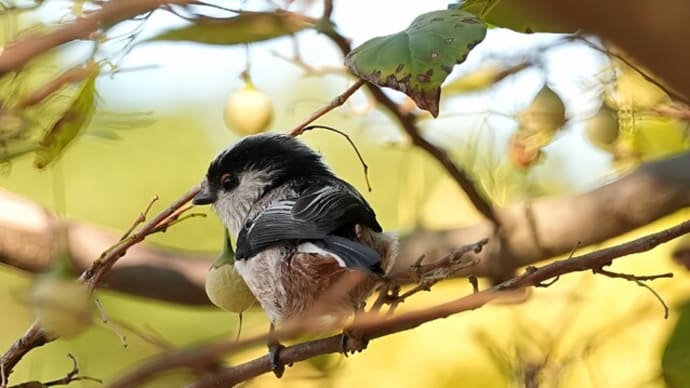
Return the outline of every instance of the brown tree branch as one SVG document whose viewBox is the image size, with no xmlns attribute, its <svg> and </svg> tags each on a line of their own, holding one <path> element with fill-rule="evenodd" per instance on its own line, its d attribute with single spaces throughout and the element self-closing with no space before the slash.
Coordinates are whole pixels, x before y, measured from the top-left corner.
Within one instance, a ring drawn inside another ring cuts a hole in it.
<svg viewBox="0 0 690 388">
<path fill-rule="evenodd" d="M 12 386 L 9 388 L 29 388 L 46 387 L 62 385 L 67 385 L 75 381 L 82 381 L 84 380 L 96 382 L 102 385 L 102 380 L 95 378 L 87 376 L 79 376 L 79 369 L 78 364 L 76 359 L 73 355 L 68 353 L 67 356 L 72 360 L 73 366 L 71 371 L 67 373 L 64 377 L 46 382 L 41 382 L 35 381 L 27 382 Z"/>
<path fill-rule="evenodd" d="M 448 173 L 459 185 L 464 191 L 475 208 L 496 226 L 500 225 L 500 220 L 496 211 L 484 194 L 479 191 L 469 175 L 456 164 L 445 150 L 426 140 L 420 133 L 416 123 L 417 119 L 415 115 L 394 102 L 377 86 L 367 82 L 368 90 L 377 102 L 394 117 L 411 140 L 414 145 L 421 148 L 440 163 Z M 351 50 L 350 41 L 329 26 L 322 26 L 321 32 L 333 41 L 343 54 L 347 55 Z"/>
<path fill-rule="evenodd" d="M 310 116 L 288 132 L 286 133 L 291 136 L 298 136 L 303 133 L 305 127 L 314 121 L 335 108 L 344 104 L 350 96 L 356 92 L 366 81 L 359 79 L 347 89 L 347 90 L 335 98 L 327 105 L 314 112 Z"/>
<path fill-rule="evenodd" d="M 576 195 L 537 199 L 528 204 L 517 204 L 500 211 L 506 227 L 504 245 L 492 238 L 481 253 L 469 255 L 479 263 L 458 274 L 507 279 L 516 269 L 559 255 L 568 253 L 576 246 L 597 244 L 646 224 L 690 205 L 690 152 L 647 164 L 632 174 L 592 191 Z M 127 259 L 118 263 L 105 277 L 103 286 L 113 290 L 174 303 L 197 305 L 210 304 L 204 292 L 205 275 L 215 256 L 177 252 L 143 243 L 136 245 L 129 250 Z M 47 268 L 57 246 L 54 223 L 60 221 L 36 204 L 0 190 L 0 262 L 32 272 L 41 272 Z M 489 222 L 482 222 L 469 227 L 444 231 L 419 231 L 402 238 L 401 251 L 393 272 L 405 272 L 421 255 L 425 255 L 424 264 L 433 263 L 455 247 L 466 245 L 492 235 L 493 225 Z M 103 248 L 117 242 L 119 235 L 91 225 L 69 222 L 70 249 L 75 265 L 80 271 L 86 269 Z M 529 237 L 535 232 L 540 238 Z M 531 214 L 532 224 L 526 215 Z"/>
<path fill-rule="evenodd" d="M 493 300 L 511 296 L 525 288 L 537 285 L 566 274 L 586 270 L 597 270 L 610 264 L 615 259 L 635 253 L 647 251 L 661 244 L 690 232 L 690 221 L 686 221 L 670 228 L 612 247 L 548 264 L 540 268 L 532 268 L 521 275 L 488 289 L 445 303 L 420 310 L 404 313 L 388 318 L 378 314 L 367 314 L 357 319 L 347 330 L 370 340 L 415 328 L 425 323 L 462 312 L 478 308 Z M 130 386 L 143 383 L 154 376 L 167 370 L 198 365 L 211 365 L 214 361 L 231 352 L 264 343 L 267 336 L 264 335 L 237 342 L 224 341 L 190 349 L 185 349 L 156 357 L 127 373 L 109 386 L 113 388 Z M 215 370 L 210 370 L 189 388 L 227 387 L 271 371 L 271 365 L 268 355 L 244 363 Z M 279 355 L 279 361 L 284 364 L 288 364 L 305 360 L 323 354 L 342 352 L 342 336 L 336 335 L 325 338 L 300 343 L 283 349 Z M 278 335 L 282 338 L 295 338 L 299 335 L 303 335 L 305 331 L 293 327 L 281 331 Z M 350 342 L 346 342 L 346 350 L 355 350 L 347 346 Z"/>
<path fill-rule="evenodd" d="M 569 253 L 576 246 L 587 246 L 599 243 L 642 226 L 690 205 L 690 151 L 665 159 L 648 163 L 629 175 L 591 191 L 577 195 L 538 199 L 522 204 L 517 204 L 499 211 L 503 227 L 504 241 L 492 239 L 477 257 L 479 263 L 469 273 L 498 280 L 510 278 L 516 269 L 552 257 Z M 469 227 L 441 232 L 418 232 L 402 240 L 400 253 L 396 269 L 409 267 L 422 253 L 427 255 L 427 262 L 432 262 L 451 248 L 464 245 L 491 235 L 493 228 L 492 223 L 484 222 Z"/>
<path fill-rule="evenodd" d="M 47 51 L 70 41 L 82 39 L 88 39 L 90 35 L 99 29 L 156 9 L 164 4 L 187 4 L 192 0 L 119 0 L 102 2 L 100 9 L 89 13 L 73 22 L 64 24 L 54 31 L 43 34 L 30 36 L 6 45 L 0 53 L 0 76 L 12 70 L 18 70 L 33 58 Z"/>
<path fill-rule="evenodd" d="M 553 21 L 562 23 L 570 29 L 581 29 L 586 32 L 593 33 L 613 43 L 634 58 L 636 62 L 649 69 L 669 86 L 686 97 L 690 96 L 690 74 L 687 70 L 690 66 L 690 43 L 686 38 L 690 33 L 690 27 L 685 16 L 690 14 L 690 2 L 683 0 L 669 0 L 664 2 L 662 7 L 656 2 L 617 0 L 600 1 L 596 0 L 504 0 L 531 11 L 541 14 Z"/>
<path fill-rule="evenodd" d="M 78 280 L 85 283 L 90 292 L 94 290 L 102 277 L 119 259 L 125 255 L 130 247 L 142 241 L 149 235 L 159 230 L 163 226 L 167 227 L 178 218 L 180 214 L 179 210 L 199 192 L 198 187 L 187 192 L 183 196 L 161 212 L 137 231 L 122 239 L 96 259 L 89 268 L 82 272 Z M 34 322 L 23 336 L 13 343 L 8 351 L 0 357 L 0 368 L 3 372 L 4 379 L 10 375 L 14 367 L 29 351 L 57 339 L 40 328 L 37 322 Z"/>
</svg>

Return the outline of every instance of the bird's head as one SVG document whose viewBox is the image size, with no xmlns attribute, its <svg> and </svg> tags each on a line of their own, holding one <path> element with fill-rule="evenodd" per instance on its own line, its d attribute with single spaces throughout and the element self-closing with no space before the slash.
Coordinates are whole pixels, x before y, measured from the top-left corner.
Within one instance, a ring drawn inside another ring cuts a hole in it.
<svg viewBox="0 0 690 388">
<path fill-rule="evenodd" d="M 233 234 L 237 233 L 253 204 L 267 192 L 290 181 L 315 177 L 333 176 L 320 155 L 295 138 L 286 135 L 272 134 L 261 134 L 243 138 L 220 153 L 210 164 L 205 179 L 201 185 L 201 190 L 193 199 L 193 204 L 212 204 L 223 221 Z"/>
</svg>

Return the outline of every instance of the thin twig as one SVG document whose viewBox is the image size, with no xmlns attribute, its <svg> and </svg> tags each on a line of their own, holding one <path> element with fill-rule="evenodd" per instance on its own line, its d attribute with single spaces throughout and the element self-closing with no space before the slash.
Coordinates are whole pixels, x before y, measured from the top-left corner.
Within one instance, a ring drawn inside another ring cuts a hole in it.
<svg viewBox="0 0 690 388">
<path fill-rule="evenodd" d="M 324 0 L 323 3 L 323 8 L 322 19 L 326 21 L 330 21 L 330 18 L 333 12 L 334 4 L 333 5 L 333 0 Z"/>
<path fill-rule="evenodd" d="M 368 191 L 371 193 L 372 189 L 368 175 L 368 168 L 369 168 L 359 150 L 355 144 L 349 136 L 345 133 L 341 131 L 331 127 L 320 125 L 309 125 L 311 126 L 304 127 L 301 131 L 301 133 L 314 129 L 323 129 L 337 133 L 346 138 L 354 150 L 362 166 L 364 171 L 364 175 Z"/>
<path fill-rule="evenodd" d="M 373 314 L 366 314 L 358 319 L 348 330 L 352 330 L 365 338 L 373 339 L 414 328 L 424 323 L 464 311 L 475 309 L 495 299 L 512 296 L 514 292 L 522 293 L 523 288 L 533 286 L 568 273 L 595 269 L 619 257 L 649 250 L 665 242 L 690 232 L 690 220 L 667 229 L 616 246 L 560 261 L 538 268 L 488 289 L 474 293 L 446 303 L 390 317 Z M 238 342 L 225 342 L 210 344 L 199 348 L 183 350 L 160 356 L 127 373 L 111 385 L 111 387 L 125 387 L 145 382 L 150 377 L 175 368 L 187 368 L 191 365 L 208 364 L 228 353 L 265 343 L 266 334 Z M 213 371 L 203 376 L 195 383 L 189 386 L 197 388 L 206 387 L 229 386 L 271 371 L 271 365 L 267 355 L 250 361 Z M 318 355 L 342 352 L 341 335 L 329 337 L 305 342 L 287 347 L 280 352 L 279 362 L 286 364 L 305 360 Z M 281 330 L 280 337 L 286 339 L 295 338 L 309 328 L 316 331 L 315 326 L 305 323 L 301 328 L 286 328 Z"/>
<path fill-rule="evenodd" d="M 166 222 L 179 209 L 192 199 L 200 191 L 199 187 L 195 187 L 183 195 L 137 231 L 133 233 L 126 239 L 117 243 L 112 247 L 106 250 L 107 253 L 95 260 L 90 267 L 81 274 L 79 281 L 85 282 L 91 293 L 99 283 L 100 279 L 109 271 L 118 259 L 125 255 L 130 247 L 142 241 L 158 227 Z M 37 322 L 34 322 L 27 330 L 23 336 L 14 342 L 5 354 L 0 357 L 0 366 L 4 371 L 7 378 L 16 365 L 29 351 L 57 339 L 41 329 Z"/>
<path fill-rule="evenodd" d="M 115 328 L 111 326 L 111 321 L 107 315 L 103 306 L 98 298 L 94 298 L 94 302 L 100 314 L 102 323 L 114 333 L 117 335 L 120 341 L 124 348 L 128 348 L 128 344 L 126 336 L 122 334 Z"/>
<path fill-rule="evenodd" d="M 159 198 L 157 195 L 154 195 L 148 203 L 144 209 L 139 215 L 133 222 L 130 227 L 123 235 L 120 239 L 120 241 L 124 240 L 131 235 L 135 228 L 145 221 L 148 213 L 153 205 Z"/>
<path fill-rule="evenodd" d="M 6 45 L 0 53 L 0 75 L 20 68 L 33 58 L 51 49 L 76 39 L 82 39 L 101 28 L 111 26 L 122 20 L 128 19 L 155 9 L 164 4 L 186 4 L 191 0 L 120 0 L 103 2 L 98 10 L 93 11 L 71 23 L 67 23 L 57 29 L 42 35 L 33 35 Z"/>
<path fill-rule="evenodd" d="M 84 381 L 84 380 L 96 382 L 102 384 L 103 380 L 87 376 L 78 376 L 79 372 L 78 364 L 76 358 L 72 354 L 68 353 L 67 356 L 72 360 L 73 366 L 71 371 L 64 377 L 46 382 L 40 383 L 42 382 L 35 381 L 27 382 L 12 386 L 11 388 L 29 388 L 38 386 L 41 387 L 46 387 L 61 385 L 67 385 L 75 381 Z"/>
<path fill-rule="evenodd" d="M 606 270 L 602 268 L 597 268 L 592 270 L 594 274 L 600 274 L 612 278 L 617 278 L 622 279 L 636 283 L 639 286 L 645 288 L 652 293 L 664 308 L 664 318 L 668 320 L 669 312 L 669 308 L 661 296 L 650 286 L 643 282 L 647 281 L 651 281 L 662 278 L 672 278 L 674 273 L 666 273 L 654 275 L 640 276 L 631 274 L 621 273 Z"/>
<path fill-rule="evenodd" d="M 673 118 L 686 121 L 690 120 L 690 106 L 680 103 L 673 103 L 671 104 L 664 104 L 651 108 L 649 112 L 659 116 Z"/>
<path fill-rule="evenodd" d="M 604 54 L 615 58 L 621 61 L 643 77 L 644 79 L 653 84 L 665 92 L 669 96 L 670 96 L 675 100 L 680 101 L 686 104 L 690 104 L 690 101 L 685 97 L 677 93 L 660 82 L 639 67 L 623 56 L 608 49 L 601 47 L 582 36 L 576 36 L 575 38 L 581 41 L 591 48 Z"/>
<path fill-rule="evenodd" d="M 467 173 L 456 164 L 445 150 L 428 141 L 421 135 L 416 122 L 417 118 L 414 113 L 406 111 L 403 107 L 393 101 L 376 85 L 366 83 L 368 90 L 377 102 L 384 108 L 390 112 L 410 138 L 413 144 L 423 149 L 441 164 L 467 195 L 469 200 L 477 210 L 497 227 L 500 226 L 500 219 L 493 206 L 485 195 L 481 193 Z M 332 28 L 318 24 L 321 32 L 335 43 L 345 56 L 351 51 L 350 41 Z"/>
<path fill-rule="evenodd" d="M 366 81 L 362 79 L 358 79 L 354 84 L 349 87 L 346 91 L 332 100 L 329 104 L 314 112 L 305 120 L 289 131 L 287 135 L 294 136 L 298 136 L 303 132 L 305 127 L 328 112 L 345 103 L 349 97 L 357 91 L 360 87 L 366 83 Z"/>
</svg>

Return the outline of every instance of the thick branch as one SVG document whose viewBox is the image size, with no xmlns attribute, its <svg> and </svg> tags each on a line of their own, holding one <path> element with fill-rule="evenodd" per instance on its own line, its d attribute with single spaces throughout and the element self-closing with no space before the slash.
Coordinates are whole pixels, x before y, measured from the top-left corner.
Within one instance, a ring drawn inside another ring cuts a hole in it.
<svg viewBox="0 0 690 388">
<path fill-rule="evenodd" d="M 210 303 L 204 291 L 204 282 L 207 271 L 214 258 L 210 255 L 193 254 L 170 250 L 150 244 L 144 243 L 129 248 L 127 260 L 121 261 L 104 276 L 101 287 L 149 298 L 175 303 L 194 305 L 206 305 Z M 42 272 L 49 267 L 58 247 L 57 225 L 63 222 L 37 204 L 0 189 L 0 262 L 31 272 Z M 69 247 L 75 269 L 80 272 L 89 267 L 105 248 L 111 246 L 118 241 L 120 235 L 93 225 L 76 222 L 67 222 Z"/>
<path fill-rule="evenodd" d="M 91 293 L 105 273 L 109 271 L 118 260 L 125 255 L 130 247 L 144 240 L 147 236 L 160 230 L 164 230 L 178 220 L 184 210 L 183 206 L 193 198 L 199 192 L 199 188 L 195 186 L 176 201 L 156 215 L 153 219 L 143 225 L 136 231 L 118 240 L 116 244 L 101 254 L 86 270 L 82 272 L 78 280 L 84 283 Z M 0 357 L 0 369 L 5 377 L 11 373 L 15 365 L 29 352 L 33 349 L 55 340 L 55 336 L 51 335 L 40 328 L 36 320 L 29 328 L 25 334 L 13 343 L 7 352 Z M 145 217 L 140 218 L 142 223 Z"/>
<path fill-rule="evenodd" d="M 629 54 L 639 63 L 649 69 L 663 80 L 673 89 L 687 97 L 690 96 L 690 74 L 687 70 L 690 66 L 690 42 L 687 38 L 690 34 L 690 26 L 687 22 L 687 17 L 690 13 L 690 2 L 683 0 L 665 0 L 662 5 L 656 2 L 646 1 L 612 0 L 605 1 L 595 0 L 509 0 L 517 5 L 530 8 L 555 21 L 559 21 L 569 27 L 597 34 L 601 37 L 612 42 Z"/>
<path fill-rule="evenodd" d="M 668 159 L 650 163 L 628 176 L 589 192 L 577 195 L 538 199 L 529 204 L 519 204 L 500 211 L 506 229 L 504 245 L 492 238 L 482 252 L 474 256 L 480 262 L 471 268 L 472 275 L 505 279 L 518 268 L 569 252 L 576 246 L 597 244 L 646 224 L 690 205 L 690 152 Z M 119 262 L 104 279 L 104 286 L 114 290 L 171 302 L 196 305 L 209 304 L 204 291 L 205 274 L 214 257 L 173 252 L 144 243 L 132 247 L 126 260 Z M 46 269 L 54 252 L 56 241 L 51 224 L 58 221 L 46 211 L 33 203 L 0 190 L 0 262 L 34 272 Z M 422 254 L 426 254 L 426 263 L 432 262 L 454 248 L 466 245 L 492 235 L 494 226 L 488 221 L 467 228 L 445 231 L 421 231 L 404 238 L 395 271 L 406 271 Z M 81 223 L 70 223 L 70 247 L 75 263 L 80 270 L 85 269 L 104 247 L 112 245 L 119 237 L 115 234 Z"/>
<path fill-rule="evenodd" d="M 508 278 L 516 269 L 559 255 L 566 254 L 576 247 L 597 244 L 642 226 L 690 205 L 690 151 L 677 156 L 647 164 L 629 175 L 592 191 L 577 195 L 538 199 L 503 209 L 499 212 L 504 230 L 504 242 L 493 238 L 478 256 L 479 264 L 471 269 L 474 275 L 491 277 L 498 280 Z M 403 240 L 397 268 L 405 268 L 410 265 L 422 254 L 426 253 L 431 261 L 453 247 L 461 246 L 491 235 L 494 226 L 490 223 L 485 222 L 469 227 L 443 232 L 419 232 Z"/>
<path fill-rule="evenodd" d="M 690 232 L 690 220 L 672 227 L 610 248 L 555 262 L 540 268 L 531 268 L 524 274 L 486 290 L 479 292 L 439 305 L 386 318 L 381 315 L 368 314 L 363 316 L 347 329 L 350 332 L 367 339 L 373 339 L 415 328 L 427 322 L 447 317 L 454 314 L 478 308 L 490 301 L 507 296 L 526 287 L 537 286 L 549 280 L 572 272 L 588 270 L 597 270 L 609 264 L 615 259 L 629 254 L 647 251 L 665 242 Z M 112 384 L 111 387 L 123 387 L 142 383 L 167 370 L 192 365 L 209 365 L 213 359 L 217 359 L 225 354 L 259 344 L 266 339 L 264 335 L 235 343 L 226 341 L 193 349 L 187 349 L 160 356 L 126 374 L 120 379 Z M 272 370 L 268 355 L 241 364 L 211 371 L 190 386 L 196 388 L 221 387 L 231 386 Z M 290 364 L 324 354 L 341 352 L 343 344 L 340 334 L 331 337 L 305 342 L 285 348 L 279 353 L 279 361 L 284 364 Z M 280 338 L 299 336 L 301 331 L 292 329 Z"/>
</svg>

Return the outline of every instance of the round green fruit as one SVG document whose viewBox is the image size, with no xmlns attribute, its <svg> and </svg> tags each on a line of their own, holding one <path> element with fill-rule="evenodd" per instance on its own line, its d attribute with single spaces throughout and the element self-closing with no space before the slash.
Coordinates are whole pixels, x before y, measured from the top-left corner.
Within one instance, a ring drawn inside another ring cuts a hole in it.
<svg viewBox="0 0 690 388">
<path fill-rule="evenodd" d="M 254 296 L 247 286 L 245 282 L 237 271 L 232 263 L 224 263 L 218 266 L 213 266 L 208 272 L 205 284 L 205 290 L 211 302 L 215 305 L 222 309 L 230 312 L 241 313 L 257 302 Z"/>
<path fill-rule="evenodd" d="M 612 151 L 619 136 L 619 125 L 617 112 L 609 108 L 603 104 L 599 111 L 593 116 L 586 121 L 586 135 L 589 141 L 595 146 L 605 151 Z"/>
<path fill-rule="evenodd" d="M 90 296 L 85 284 L 72 280 L 53 276 L 45 275 L 39 278 L 32 291 L 30 300 L 35 317 L 41 327 L 48 332 L 63 338 L 72 338 L 83 332 L 92 323 L 91 303 Z"/>
</svg>

